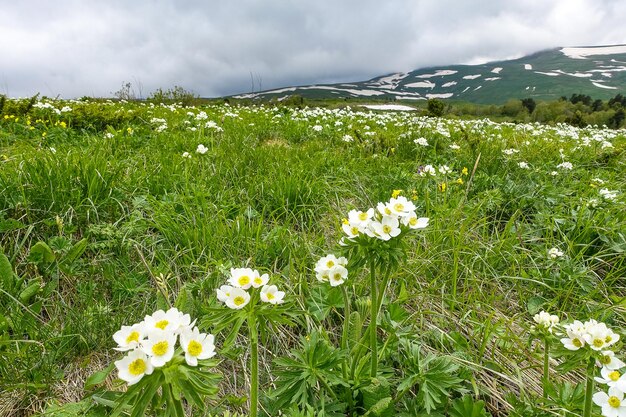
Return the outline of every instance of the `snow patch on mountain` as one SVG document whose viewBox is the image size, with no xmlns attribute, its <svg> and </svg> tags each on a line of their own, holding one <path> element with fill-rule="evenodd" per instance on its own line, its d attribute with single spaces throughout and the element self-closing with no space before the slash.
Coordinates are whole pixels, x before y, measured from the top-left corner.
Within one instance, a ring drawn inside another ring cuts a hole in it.
<svg viewBox="0 0 626 417">
<path fill-rule="evenodd" d="M 436 84 L 430 81 L 421 81 L 423 82 L 418 82 L 407 84 L 406 83 L 405 87 L 412 88 L 432 88 L 436 87 Z"/>
<path fill-rule="evenodd" d="M 481 74 L 476 74 L 472 75 L 467 75 L 463 77 L 463 79 L 470 80 L 476 79 L 482 76 Z"/>
<path fill-rule="evenodd" d="M 459 71 L 453 70 L 438 70 L 434 73 L 430 74 L 422 74 L 415 77 L 418 78 L 429 78 L 441 76 L 446 76 L 455 74 Z"/>
<path fill-rule="evenodd" d="M 612 46 L 588 47 L 571 47 L 563 48 L 559 51 L 569 57 L 575 59 L 585 59 L 589 56 L 603 55 L 626 54 L 626 45 L 616 45 Z"/>
</svg>

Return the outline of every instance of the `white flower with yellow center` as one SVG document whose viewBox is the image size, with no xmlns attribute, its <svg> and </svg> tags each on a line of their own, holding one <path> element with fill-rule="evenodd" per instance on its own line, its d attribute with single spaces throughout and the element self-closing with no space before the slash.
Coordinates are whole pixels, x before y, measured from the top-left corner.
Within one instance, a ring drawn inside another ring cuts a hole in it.
<svg viewBox="0 0 626 417">
<path fill-rule="evenodd" d="M 618 370 L 624 367 L 626 367 L 626 363 L 616 357 L 614 351 L 603 351 L 601 357 L 596 362 L 597 367 L 603 367 L 610 370 Z"/>
<path fill-rule="evenodd" d="M 344 266 L 340 265 L 336 265 L 328 270 L 328 281 L 332 287 L 338 286 L 344 283 L 347 278 L 348 274 L 348 270 Z"/>
<path fill-rule="evenodd" d="M 401 233 L 401 229 L 399 227 L 399 221 L 397 217 L 384 216 L 380 222 L 375 221 L 371 223 L 370 227 L 374 234 L 376 238 L 386 241 L 390 240 L 392 237 L 396 237 Z"/>
<path fill-rule="evenodd" d="M 260 301 L 275 304 L 282 304 L 284 301 L 285 292 L 279 291 L 276 285 L 264 285 L 260 292 Z"/>
<path fill-rule="evenodd" d="M 328 270 L 336 265 L 340 265 L 344 266 L 348 264 L 347 258 L 343 257 L 338 258 L 332 254 L 328 254 L 328 255 L 320 258 L 317 262 L 314 269 L 317 272 Z"/>
<path fill-rule="evenodd" d="M 615 339 L 616 335 L 606 327 L 605 323 L 596 323 L 598 324 L 588 327 L 587 332 L 583 337 L 591 349 L 594 350 L 599 351 L 604 349 L 617 341 Z"/>
<path fill-rule="evenodd" d="M 385 206 L 389 207 L 393 214 L 403 217 L 408 216 L 415 212 L 416 208 L 414 204 L 404 196 L 399 196 L 399 197 L 390 199 L 390 201 Z"/>
<path fill-rule="evenodd" d="M 253 284 L 253 281 L 258 274 L 258 272 L 253 270 L 249 268 L 231 268 L 231 276 L 227 282 L 234 287 L 239 288 L 246 290 L 250 288 Z"/>
<path fill-rule="evenodd" d="M 138 347 L 145 337 L 144 328 L 144 324 L 142 321 L 141 323 L 135 324 L 131 326 L 122 326 L 120 330 L 113 334 L 113 338 L 118 345 L 118 347 L 113 349 L 120 351 L 125 351 L 132 350 Z"/>
<path fill-rule="evenodd" d="M 256 274 L 253 275 L 252 282 L 252 287 L 257 288 L 259 288 L 263 286 L 268 283 L 269 279 L 269 275 L 267 274 L 260 275 L 257 270 L 252 271 Z"/>
<path fill-rule="evenodd" d="M 541 313 L 536 314 L 532 319 L 541 327 L 548 330 L 551 333 L 554 326 L 559 323 L 559 317 L 555 315 L 551 315 L 544 311 L 539 312 Z"/>
<path fill-rule="evenodd" d="M 218 289 L 216 289 L 217 295 L 217 297 L 220 302 L 226 302 L 226 301 L 230 296 L 231 290 L 232 292 L 233 287 L 228 285 L 223 285 Z"/>
<path fill-rule="evenodd" d="M 167 331 L 154 331 L 149 334 L 148 339 L 143 344 L 142 349 L 149 357 L 150 363 L 157 368 L 164 366 L 169 360 L 171 360 L 174 354 L 176 341 L 177 337 L 175 333 Z"/>
<path fill-rule="evenodd" d="M 125 381 L 130 385 L 132 385 L 140 381 L 144 375 L 148 375 L 152 374 L 154 368 L 146 354 L 142 351 L 138 349 L 131 352 L 126 356 L 120 360 L 114 362 L 115 365 L 118 371 L 119 378 Z"/>
<path fill-rule="evenodd" d="M 197 366 L 199 360 L 207 359 L 213 357 L 215 354 L 214 335 L 208 334 L 200 333 L 197 327 L 192 328 L 194 329 L 185 329 L 181 334 L 180 339 L 180 343 L 185 354 L 186 363 L 190 366 Z"/>
<path fill-rule="evenodd" d="M 605 368 L 601 368 L 601 377 L 594 377 L 595 381 L 599 382 L 599 383 L 608 385 L 610 387 L 616 387 L 622 391 L 626 391 L 626 375 L 617 370 L 612 370 Z"/>
<path fill-rule="evenodd" d="M 604 392 L 598 392 L 594 394 L 592 398 L 594 403 L 601 407 L 602 415 L 608 417 L 626 417 L 626 402 L 624 402 L 624 392 L 614 387 L 608 389 L 608 394 Z"/>
<path fill-rule="evenodd" d="M 422 217 L 418 218 L 415 212 L 411 212 L 405 216 L 401 217 L 401 221 L 404 226 L 408 226 L 411 229 L 421 229 L 427 227 L 429 222 L 429 218 Z"/>
<path fill-rule="evenodd" d="M 391 216 L 395 215 L 393 210 L 389 205 L 389 203 L 385 203 L 379 202 L 377 205 L 377 209 L 379 213 L 383 216 Z"/>
<path fill-rule="evenodd" d="M 179 330 L 181 323 L 181 316 L 179 311 L 173 308 L 165 312 L 162 310 L 158 310 L 151 315 L 145 316 L 144 321 L 145 326 L 144 328 L 146 332 L 151 332 L 157 330 L 168 332 L 175 332 Z"/>
<path fill-rule="evenodd" d="M 349 223 L 346 218 L 346 221 L 342 223 L 342 229 L 349 239 L 356 237 L 362 232 L 361 228 L 357 225 L 350 223 Z"/>
<path fill-rule="evenodd" d="M 232 290 L 228 299 L 226 299 L 225 303 L 229 308 L 234 309 L 241 309 L 247 305 L 250 300 L 250 296 L 244 289 L 235 287 Z"/>
<path fill-rule="evenodd" d="M 582 334 L 574 332 L 570 330 L 567 330 L 567 338 L 561 338 L 560 340 L 564 347 L 569 350 L 576 351 L 583 347 L 586 343 Z"/>
<path fill-rule="evenodd" d="M 348 221 L 350 225 L 355 226 L 361 229 L 367 227 L 367 226 L 373 217 L 375 212 L 374 208 L 371 208 L 364 212 L 356 210 L 351 210 L 348 214 Z"/>
</svg>

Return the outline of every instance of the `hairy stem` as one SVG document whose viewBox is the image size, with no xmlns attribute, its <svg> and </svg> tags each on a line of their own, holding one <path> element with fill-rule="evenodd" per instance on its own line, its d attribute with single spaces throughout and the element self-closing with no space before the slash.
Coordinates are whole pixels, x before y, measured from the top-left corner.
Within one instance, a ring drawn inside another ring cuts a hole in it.
<svg viewBox="0 0 626 417">
<path fill-rule="evenodd" d="M 370 281 L 371 303 L 371 315 L 369 327 L 370 344 L 371 354 L 371 365 L 370 376 L 374 378 L 377 374 L 378 357 L 377 344 L 377 324 L 378 306 L 375 264 L 374 259 L 370 263 Z"/>
<path fill-rule="evenodd" d="M 585 393 L 585 399 L 583 417 L 591 417 L 592 404 L 592 400 L 594 385 L 595 360 L 592 356 L 589 360 L 587 368 L 587 377 Z"/>
<path fill-rule="evenodd" d="M 546 337 L 544 341 L 544 351 L 543 374 L 543 398 L 546 399 L 548 398 L 549 375 L 549 342 Z"/>
<path fill-rule="evenodd" d="M 251 348 L 251 362 L 250 366 L 251 370 L 250 385 L 250 417 L 257 417 L 258 411 L 258 344 L 258 337 L 256 319 L 254 313 L 251 313 L 248 320 Z"/>
</svg>

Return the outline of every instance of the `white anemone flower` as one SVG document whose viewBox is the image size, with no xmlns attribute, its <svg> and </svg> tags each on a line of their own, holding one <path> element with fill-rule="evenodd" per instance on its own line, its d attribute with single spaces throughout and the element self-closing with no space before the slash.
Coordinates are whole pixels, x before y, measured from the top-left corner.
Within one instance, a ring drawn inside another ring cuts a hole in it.
<svg viewBox="0 0 626 417">
<path fill-rule="evenodd" d="M 229 297 L 225 302 L 228 307 L 232 309 L 241 309 L 248 304 L 250 300 L 250 296 L 244 289 L 235 287 L 232 290 Z"/>
<path fill-rule="evenodd" d="M 340 265 L 336 265 L 328 270 L 328 279 L 331 286 L 338 286 L 344 283 L 347 278 L 348 274 L 348 270 L 344 266 Z"/>
<path fill-rule="evenodd" d="M 218 289 L 216 289 L 217 297 L 220 302 L 225 302 L 230 296 L 230 294 L 233 289 L 233 287 L 228 285 L 223 285 Z"/>
<path fill-rule="evenodd" d="M 171 360 L 174 354 L 177 337 L 175 333 L 166 331 L 155 331 L 150 333 L 149 334 L 147 339 L 143 344 L 142 349 L 149 357 L 150 363 L 157 368 L 164 366 L 167 362 Z"/>
<path fill-rule="evenodd" d="M 394 213 L 391 207 L 389 207 L 389 203 L 385 203 L 379 202 L 377 205 L 377 209 L 381 215 L 386 216 L 392 216 L 395 214 Z"/>
<path fill-rule="evenodd" d="M 120 330 L 113 334 L 113 338 L 118 345 L 118 347 L 113 349 L 120 351 L 125 351 L 132 350 L 138 347 L 146 336 L 144 330 L 144 322 L 140 322 L 131 326 L 122 326 Z"/>
<path fill-rule="evenodd" d="M 606 368 L 601 368 L 601 377 L 594 377 L 595 381 L 599 383 L 608 385 L 610 387 L 616 387 L 622 391 L 626 391 L 626 375 L 624 375 L 617 370 L 610 370 Z"/>
<path fill-rule="evenodd" d="M 182 318 L 180 313 L 177 309 L 173 308 L 165 312 L 162 310 L 158 310 L 151 315 L 144 316 L 145 332 L 159 331 L 172 332 L 172 333 L 178 331 L 182 323 Z"/>
<path fill-rule="evenodd" d="M 343 257 L 337 258 L 334 254 L 329 254 L 326 256 L 322 257 L 318 260 L 314 269 L 317 272 L 327 269 L 329 269 L 336 265 L 340 265 L 344 266 L 347 265 L 347 258 Z"/>
<path fill-rule="evenodd" d="M 557 248 L 555 246 L 548 251 L 548 256 L 552 259 L 556 259 L 562 257 L 563 257 L 564 253 Z"/>
<path fill-rule="evenodd" d="M 375 221 L 371 223 L 371 228 L 377 238 L 382 240 L 387 241 L 394 237 L 398 236 L 401 232 L 399 225 L 399 220 L 395 217 L 388 216 L 384 216 L 380 222 Z"/>
<path fill-rule="evenodd" d="M 180 338 L 180 343 L 182 348 L 185 353 L 185 361 L 190 366 L 197 366 L 199 360 L 207 359 L 215 356 L 214 336 L 211 334 L 200 333 L 197 327 L 192 328 L 194 329 L 187 329 L 182 332 Z"/>
<path fill-rule="evenodd" d="M 573 351 L 577 351 L 586 344 L 585 340 L 582 334 L 567 330 L 567 338 L 561 338 L 560 340 L 564 347 L 569 350 Z"/>
<path fill-rule="evenodd" d="M 594 394 L 592 398 L 595 404 L 601 407 L 602 415 L 608 417 L 626 417 L 626 402 L 624 402 L 624 392 L 614 387 L 608 389 L 608 394 L 602 391 Z"/>
<path fill-rule="evenodd" d="M 342 229 L 349 239 L 353 238 L 358 237 L 361 232 L 361 228 L 357 225 L 349 223 L 346 219 L 346 221 L 342 223 Z"/>
<path fill-rule="evenodd" d="M 373 208 L 371 208 L 364 212 L 356 210 L 351 210 L 348 214 L 348 220 L 349 224 L 359 227 L 359 228 L 366 227 L 369 223 L 374 215 L 375 212 Z"/>
<path fill-rule="evenodd" d="M 265 302 L 272 304 L 282 304 L 284 301 L 285 292 L 279 291 L 276 285 L 264 285 L 260 292 L 260 301 Z"/>
<path fill-rule="evenodd" d="M 402 224 L 412 229 L 421 229 L 427 227 L 429 222 L 429 218 L 422 217 L 418 218 L 415 212 L 410 212 L 407 216 L 403 216 L 401 219 Z"/>
<path fill-rule="evenodd" d="M 199 144 L 197 147 L 196 152 L 200 154 L 204 154 L 208 152 L 208 148 L 203 145 L 204 144 Z"/>
<path fill-rule="evenodd" d="M 601 358 L 595 362 L 598 367 L 603 367 L 610 370 L 617 370 L 626 367 L 626 363 L 616 357 L 614 351 L 603 351 Z"/>
<path fill-rule="evenodd" d="M 252 287 L 257 288 L 264 286 L 268 283 L 269 279 L 269 275 L 265 274 L 261 275 L 255 269 L 252 281 Z"/>
<path fill-rule="evenodd" d="M 535 315 L 533 319 L 539 326 L 544 328 L 551 332 L 552 332 L 553 327 L 559 323 L 559 317 L 555 315 L 551 315 L 545 311 L 541 311 L 541 312 Z"/>
<path fill-rule="evenodd" d="M 387 205 L 391 210 L 393 214 L 403 217 L 407 216 L 415 212 L 416 208 L 414 204 L 404 196 L 400 196 L 396 198 L 391 198 Z"/>
<path fill-rule="evenodd" d="M 131 352 L 126 356 L 120 360 L 113 362 L 118 370 L 119 378 L 125 381 L 130 385 L 132 385 L 140 381 L 144 375 L 148 375 L 152 374 L 154 368 L 146 354 L 142 351 L 138 349 Z"/>
<path fill-rule="evenodd" d="M 249 268 L 231 268 L 231 276 L 227 282 L 234 287 L 239 288 L 246 290 L 250 288 L 253 284 L 253 280 L 258 276 L 258 272 L 253 270 Z"/>
</svg>

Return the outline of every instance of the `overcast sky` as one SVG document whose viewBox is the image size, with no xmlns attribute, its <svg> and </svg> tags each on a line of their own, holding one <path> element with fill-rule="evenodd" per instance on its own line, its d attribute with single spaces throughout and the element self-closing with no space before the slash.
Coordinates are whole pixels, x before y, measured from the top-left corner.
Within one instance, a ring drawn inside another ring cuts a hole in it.
<svg viewBox="0 0 626 417">
<path fill-rule="evenodd" d="M 103 1 L 81 0 L 0 0 L 0 93 L 16 97 L 33 95 L 38 92 L 51 97 L 111 96 L 125 82 L 131 82 L 137 94 L 144 97 L 159 87 L 166 88 L 179 85 L 204 97 L 211 97 L 294 85 L 365 80 L 380 75 L 431 66 L 507 59 L 558 46 L 626 44 L 626 1 L 620 0 L 212 0 L 111 0 Z"/>
</svg>

